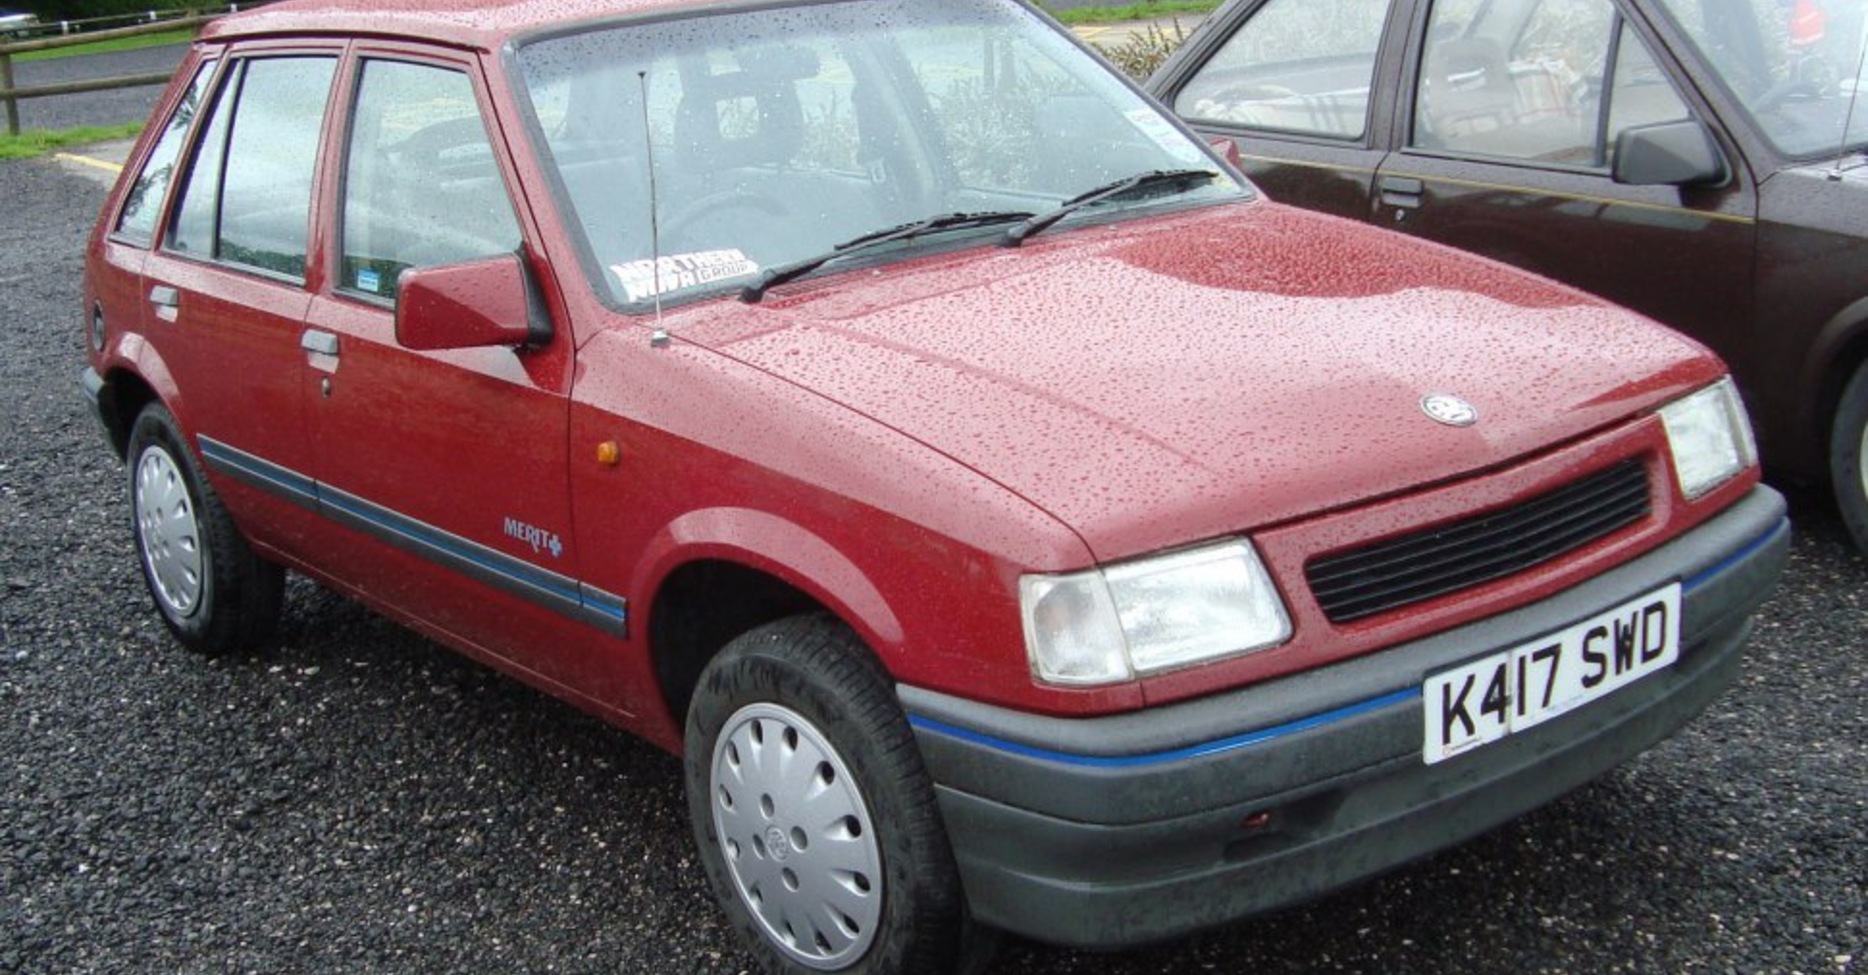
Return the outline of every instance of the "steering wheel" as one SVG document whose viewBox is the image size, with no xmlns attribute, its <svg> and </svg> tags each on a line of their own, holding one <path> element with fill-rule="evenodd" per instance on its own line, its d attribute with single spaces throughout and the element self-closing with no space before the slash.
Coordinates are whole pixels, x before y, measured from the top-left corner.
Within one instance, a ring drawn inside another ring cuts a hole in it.
<svg viewBox="0 0 1868 975">
<path fill-rule="evenodd" d="M 683 237 L 698 238 L 698 242 L 728 242 L 736 239 L 733 234 L 705 234 L 706 223 L 711 220 L 731 219 L 735 215 L 752 218 L 753 225 L 764 224 L 790 219 L 791 211 L 779 202 L 769 197 L 738 188 L 707 194 L 686 203 L 661 219 L 661 232 L 664 237 L 677 240 Z M 728 222 L 727 229 L 735 225 Z"/>
</svg>

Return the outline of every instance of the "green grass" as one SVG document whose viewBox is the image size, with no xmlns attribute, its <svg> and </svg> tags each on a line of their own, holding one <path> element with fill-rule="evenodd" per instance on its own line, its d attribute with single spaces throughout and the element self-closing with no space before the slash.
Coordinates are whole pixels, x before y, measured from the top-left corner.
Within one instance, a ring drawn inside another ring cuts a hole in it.
<svg viewBox="0 0 1868 975">
<path fill-rule="evenodd" d="M 136 50 L 145 48 L 188 43 L 193 39 L 193 32 L 186 28 L 114 39 L 13 55 L 13 61 L 21 62 L 91 54 Z"/>
<path fill-rule="evenodd" d="M 1073 25 L 1142 20 L 1179 14 L 1206 14 L 1220 6 L 1221 0 L 1152 0 L 1148 2 L 1048 11 L 1063 24 Z"/>
<path fill-rule="evenodd" d="M 70 146 L 135 137 L 142 130 L 141 122 L 107 127 L 87 127 L 55 131 L 27 131 L 18 136 L 0 135 L 0 159 L 15 159 L 39 156 Z"/>
</svg>

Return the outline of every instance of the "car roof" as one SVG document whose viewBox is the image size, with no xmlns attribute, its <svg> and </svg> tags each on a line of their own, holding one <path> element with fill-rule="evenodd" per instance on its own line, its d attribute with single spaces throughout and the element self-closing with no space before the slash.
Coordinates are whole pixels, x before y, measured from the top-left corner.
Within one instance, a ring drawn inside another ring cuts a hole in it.
<svg viewBox="0 0 1868 975">
<path fill-rule="evenodd" d="M 698 0 L 448 0 L 285 0 L 256 9 L 227 16 L 212 22 L 202 33 L 203 40 L 228 40 L 257 37 L 338 35 L 417 39 L 492 51 L 513 36 L 543 28 L 585 21 L 674 10 L 732 6 Z"/>
</svg>

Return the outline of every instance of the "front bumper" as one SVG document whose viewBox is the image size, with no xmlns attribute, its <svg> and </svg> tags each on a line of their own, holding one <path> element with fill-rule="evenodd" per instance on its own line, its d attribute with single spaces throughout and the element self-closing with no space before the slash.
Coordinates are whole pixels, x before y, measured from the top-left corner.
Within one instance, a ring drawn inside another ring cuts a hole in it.
<svg viewBox="0 0 1868 975">
<path fill-rule="evenodd" d="M 1050 943 L 1114 948 L 1177 935 L 1314 897 L 1474 836 L 1560 796 L 1666 737 L 1706 707 L 1736 676 L 1751 614 L 1768 594 L 1787 558 L 1789 527 L 1782 498 L 1762 485 L 1730 509 L 1671 543 L 1542 602 L 1378 653 L 1204 699 L 1101 719 L 1058 719 L 1015 712 L 903 685 L 899 690 L 929 767 L 974 915 L 987 924 Z M 1421 683 L 1429 672 L 1531 640 L 1674 580 L 1682 583 L 1681 657 L 1675 665 L 1567 715 L 1443 763 L 1424 765 Z"/>
</svg>

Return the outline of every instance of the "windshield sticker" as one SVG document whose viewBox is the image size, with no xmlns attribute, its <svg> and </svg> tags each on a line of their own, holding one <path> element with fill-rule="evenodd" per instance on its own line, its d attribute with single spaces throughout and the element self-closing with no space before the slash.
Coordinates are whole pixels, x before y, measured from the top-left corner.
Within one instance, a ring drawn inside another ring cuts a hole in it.
<svg viewBox="0 0 1868 975">
<path fill-rule="evenodd" d="M 1158 113 L 1148 108 L 1138 108 L 1126 111 L 1125 116 L 1140 132 L 1180 163 L 1196 165 L 1208 162 L 1180 131 Z"/>
<path fill-rule="evenodd" d="M 614 264 L 610 268 L 624 289 L 629 301 L 636 301 L 675 291 L 759 272 L 760 266 L 737 248 L 665 256 L 660 259 L 658 276 L 656 261 L 651 259 Z"/>
<path fill-rule="evenodd" d="M 370 268 L 359 268 L 356 274 L 356 287 L 360 290 L 375 293 L 380 291 L 380 276 L 377 270 Z"/>
</svg>

